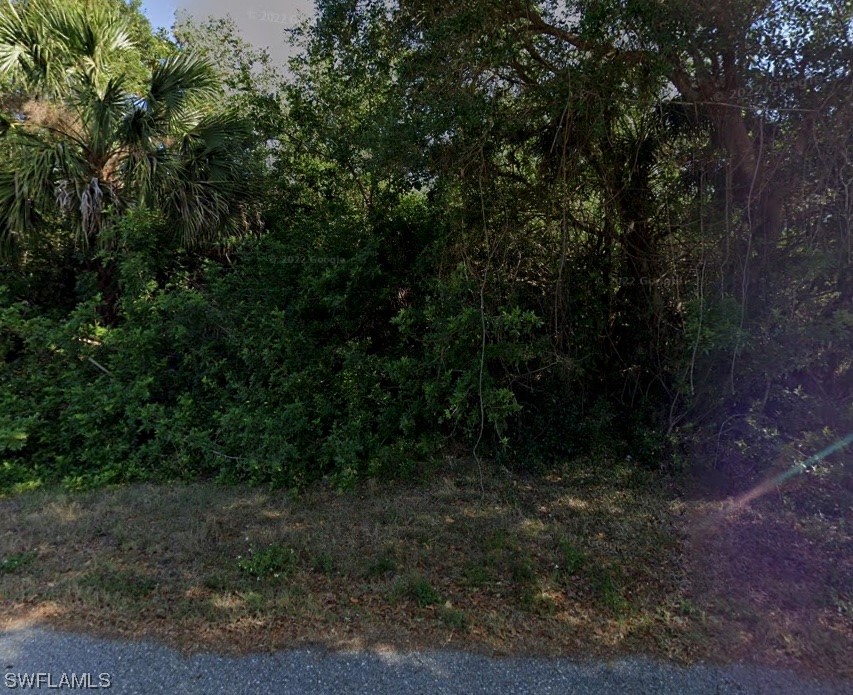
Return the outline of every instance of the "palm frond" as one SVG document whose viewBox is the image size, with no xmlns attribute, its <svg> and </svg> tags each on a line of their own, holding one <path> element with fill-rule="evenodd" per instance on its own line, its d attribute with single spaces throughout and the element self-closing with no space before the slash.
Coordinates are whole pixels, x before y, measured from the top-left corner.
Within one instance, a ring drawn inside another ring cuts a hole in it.
<svg viewBox="0 0 853 695">
<path fill-rule="evenodd" d="M 203 114 L 194 127 L 185 134 L 185 142 L 191 143 L 196 152 L 209 156 L 219 153 L 233 152 L 235 147 L 240 147 L 249 142 L 253 132 L 251 124 L 248 120 L 236 111 L 230 110 L 221 112 Z"/>
<path fill-rule="evenodd" d="M 7 135 L 6 150 L 13 168 L 4 168 L 0 173 L 0 225 L 9 237 L 25 238 L 37 232 L 42 221 L 47 216 L 58 213 L 84 246 L 101 229 L 103 213 L 108 204 L 115 204 L 115 193 L 110 183 L 101 181 L 92 175 L 92 169 L 84 151 L 73 141 L 52 137 L 44 133 L 22 131 L 16 128 L 11 141 Z"/>
<path fill-rule="evenodd" d="M 45 20 L 42 8 L 35 7 L 24 13 L 18 11 L 18 7 L 8 0 L 0 12 L 0 73 L 8 75 L 26 87 L 33 87 L 38 83 L 49 90 L 56 86 L 59 78 L 57 71 L 59 63 L 55 54 L 56 42 L 50 40 L 46 31 L 48 24 Z"/>
<path fill-rule="evenodd" d="M 124 20 L 104 10 L 80 10 L 62 4 L 62 0 L 29 0 L 0 9 L 0 71 L 17 80 L 23 89 L 39 88 L 56 108 L 57 118 L 15 122 L 0 119 L 0 135 L 5 161 L 0 157 L 0 252 L 37 230 L 48 217 L 63 219 L 63 226 L 73 232 L 82 247 L 102 237 L 109 222 L 133 207 L 160 208 L 186 244 L 203 243 L 234 227 L 249 193 L 246 159 L 252 134 L 252 124 L 235 112 L 211 112 L 221 90 L 215 71 L 204 59 L 182 52 L 160 61 L 153 69 L 142 97 L 129 93 L 128 79 L 111 74 L 111 54 L 131 46 Z"/>
<path fill-rule="evenodd" d="M 246 145 L 252 133 L 251 125 L 234 111 L 204 116 L 198 125 L 179 140 L 170 158 L 161 169 L 159 198 L 177 233 L 181 235 L 183 243 L 190 246 L 208 242 L 218 237 L 225 231 L 234 231 L 239 211 L 251 194 L 246 160 L 247 150 Z"/>
<path fill-rule="evenodd" d="M 148 93 L 145 98 L 145 110 L 167 121 L 171 120 L 194 102 L 214 99 L 218 93 L 218 81 L 215 73 L 210 64 L 200 57 L 184 53 L 180 53 L 159 61 L 153 70 Z"/>
<path fill-rule="evenodd" d="M 51 192 L 57 171 L 57 161 L 62 154 L 60 144 L 47 142 L 30 134 L 14 132 L 5 138 L 6 152 L 14 164 L 14 168 L 0 169 L 0 226 L 4 237 L 0 244 L 7 249 L 13 238 L 25 238 L 35 233 L 46 209 L 52 206 Z"/>
<path fill-rule="evenodd" d="M 171 139 L 191 130 L 199 123 L 210 103 L 216 98 L 218 82 L 212 67 L 202 59 L 190 55 L 180 54 L 160 61 L 153 69 L 148 90 L 144 97 L 138 98 L 126 114 L 123 126 L 124 138 L 128 144 L 134 147 L 147 147 L 167 139 Z"/>
<path fill-rule="evenodd" d="M 125 19 L 102 6 L 96 5 L 85 10 L 79 10 L 63 15 L 63 24 L 57 27 L 57 31 L 63 31 L 68 48 L 77 58 L 78 64 L 87 73 L 100 73 L 105 70 L 107 61 L 110 56 L 133 47 L 133 42 L 130 36 L 128 25 Z"/>
<path fill-rule="evenodd" d="M 133 47 L 126 18 L 103 7 L 85 8 L 67 5 L 60 0 L 32 0 L 22 7 L 8 1 L 0 11 L 0 73 L 13 77 L 25 90 L 55 96 L 67 90 L 70 81 L 82 74 L 88 74 L 99 82 L 106 77 L 109 58 Z"/>
<path fill-rule="evenodd" d="M 91 160 L 104 164 L 123 141 L 124 123 L 128 112 L 132 107 L 131 97 L 127 94 L 123 77 L 116 77 L 108 80 L 102 90 L 85 79 L 77 88 L 74 103 L 79 121 L 85 134 L 84 138 Z"/>
<path fill-rule="evenodd" d="M 233 199 L 220 187 L 219 182 L 183 180 L 182 185 L 173 188 L 168 197 L 168 208 L 175 232 L 179 235 L 186 246 L 196 246 L 219 237 L 233 222 Z"/>
<path fill-rule="evenodd" d="M 164 146 L 151 150 L 140 148 L 129 149 L 121 162 L 118 178 L 125 183 L 126 198 L 132 195 L 133 200 L 127 200 L 128 205 L 133 204 L 143 207 L 160 207 L 159 193 L 161 188 L 161 180 L 169 178 L 167 173 L 171 156 Z"/>
</svg>

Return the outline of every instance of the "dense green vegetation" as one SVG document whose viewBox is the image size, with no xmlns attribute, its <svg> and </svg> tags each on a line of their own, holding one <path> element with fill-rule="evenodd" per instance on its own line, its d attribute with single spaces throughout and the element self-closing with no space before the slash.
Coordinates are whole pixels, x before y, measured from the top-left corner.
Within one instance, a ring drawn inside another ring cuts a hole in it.
<svg viewBox="0 0 853 695">
<path fill-rule="evenodd" d="M 762 465 L 794 460 L 853 430 L 853 278 L 851 250 L 853 139 L 853 3 L 766 1 L 475 2 L 449 3 L 319 0 L 316 21 L 293 32 L 302 49 L 285 79 L 228 24 L 176 27 L 175 40 L 153 35 L 137 6 L 117 0 L 15 0 L 0 7 L 0 449 L 0 488 L 54 482 L 81 487 L 115 481 L 205 477 L 296 487 L 325 476 L 344 487 L 364 476 L 419 476 L 445 455 L 472 455 L 483 464 L 533 469 L 584 454 L 601 461 L 628 456 L 641 467 Z"/>
</svg>

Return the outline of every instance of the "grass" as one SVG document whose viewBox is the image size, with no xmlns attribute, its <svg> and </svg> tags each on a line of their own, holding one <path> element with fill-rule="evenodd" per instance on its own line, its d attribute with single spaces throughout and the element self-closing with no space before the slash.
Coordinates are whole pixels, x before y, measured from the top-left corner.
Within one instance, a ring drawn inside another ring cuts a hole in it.
<svg viewBox="0 0 853 695">
<path fill-rule="evenodd" d="M 375 579 L 390 574 L 395 573 L 397 569 L 397 563 L 391 556 L 383 555 L 370 563 L 366 569 L 364 575 L 368 579 Z"/>
<path fill-rule="evenodd" d="M 86 573 L 81 580 L 81 585 L 92 589 L 132 600 L 139 600 L 150 596 L 156 587 L 156 582 L 152 578 L 130 570 L 119 570 L 109 566 Z"/>
<path fill-rule="evenodd" d="M 0 563 L 0 574 L 5 573 L 10 573 L 15 572 L 24 567 L 37 558 L 37 553 L 33 551 L 20 552 L 13 553 L 4 558 Z"/>
<path fill-rule="evenodd" d="M 568 576 L 576 575 L 587 563 L 587 559 L 584 553 L 581 551 L 567 539 L 561 538 L 558 544 L 558 552 L 557 557 L 558 563 L 556 567 L 561 572 Z"/>
<path fill-rule="evenodd" d="M 238 556 L 237 566 L 241 572 L 257 580 L 268 579 L 288 579 L 297 566 L 297 554 L 293 548 L 272 544 L 259 551 L 250 548 L 247 556 Z"/>
<path fill-rule="evenodd" d="M 620 582 L 615 578 L 614 573 L 610 568 L 604 567 L 600 567 L 591 573 L 591 583 L 599 601 L 606 608 L 616 613 L 623 613 L 627 611 L 630 605 L 628 601 L 624 597 Z"/>
<path fill-rule="evenodd" d="M 327 576 L 333 576 L 336 572 L 336 568 L 335 561 L 331 554 L 326 552 L 321 552 L 314 557 L 313 566 L 314 571 Z"/>
<path fill-rule="evenodd" d="M 442 597 L 438 592 L 425 577 L 419 574 L 413 574 L 400 580 L 395 588 L 395 594 L 403 597 L 415 603 L 418 607 L 423 608 L 437 604 L 442 603 Z"/>
<path fill-rule="evenodd" d="M 458 467 L 423 485 L 368 483 L 345 495 L 317 486 L 300 497 L 254 489 L 200 484 L 163 486 L 144 484 L 75 493 L 39 489 L 0 499 L 0 596 L 5 606 L 0 628 L 35 621 L 116 636 L 157 638 L 188 650 L 214 649 L 229 651 L 285 648 L 313 642 L 344 648 L 392 645 L 400 649 L 451 646 L 493 654 L 602 655 L 641 653 L 682 660 L 735 658 L 841 675 L 850 664 L 850 533 L 842 515 L 824 516 L 790 500 L 783 506 L 767 500 L 738 515 L 719 516 L 723 502 L 677 497 L 665 479 L 624 469 L 612 476 L 605 466 L 569 465 L 546 476 L 526 477 L 494 472 L 485 477 L 482 492 L 476 470 Z"/>
<path fill-rule="evenodd" d="M 465 586 L 476 588 L 488 586 L 495 581 L 495 574 L 491 568 L 482 564 L 472 564 L 464 567 L 463 572 L 463 581 Z"/>
<path fill-rule="evenodd" d="M 784 668 L 799 667 L 830 677 L 853 679 L 853 620 L 838 604 L 853 597 L 853 541 L 850 512 L 853 507 L 853 476 L 840 465 L 821 476 L 798 476 L 784 487 L 746 505 L 734 505 L 725 500 L 695 499 L 686 547 L 685 569 L 695 581 L 681 612 L 693 621 L 697 616 L 707 627 L 712 642 L 726 645 L 725 658 L 742 661 L 757 660 L 767 665 Z"/>
<path fill-rule="evenodd" d="M 460 631 L 464 631 L 468 629 L 468 619 L 466 614 L 462 611 L 446 605 L 440 607 L 438 613 L 440 621 L 447 627 L 453 630 Z"/>
</svg>

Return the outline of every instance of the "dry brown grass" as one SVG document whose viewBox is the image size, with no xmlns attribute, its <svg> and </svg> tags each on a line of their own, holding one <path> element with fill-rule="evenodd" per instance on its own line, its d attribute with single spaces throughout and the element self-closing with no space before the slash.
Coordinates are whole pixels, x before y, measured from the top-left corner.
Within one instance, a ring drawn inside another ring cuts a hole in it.
<svg viewBox="0 0 853 695">
<path fill-rule="evenodd" d="M 31 621 L 114 636 L 156 638 L 187 651 L 210 649 L 231 652 L 287 648 L 309 643 L 338 648 L 462 648 L 489 653 L 590 656 L 639 652 L 685 661 L 700 658 L 750 660 L 839 675 L 850 654 L 849 595 L 843 581 L 789 610 L 790 590 L 808 591 L 801 573 L 761 576 L 743 562 L 782 547 L 802 558 L 804 550 L 775 526 L 757 528 L 751 511 L 728 517 L 710 534 L 706 515 L 719 510 L 719 503 L 678 500 L 662 479 L 625 470 L 595 476 L 589 469 L 567 467 L 562 472 L 532 479 L 497 473 L 486 479 L 484 496 L 472 470 L 449 470 L 429 486 L 367 485 L 348 495 L 317 487 L 296 500 L 285 494 L 204 484 L 163 486 L 139 485 L 82 493 L 38 491 L 0 500 L 0 596 L 6 609 L 0 628 Z M 732 596 L 732 573 L 739 567 L 748 593 Z M 850 545 L 846 529 L 840 529 L 830 543 Z M 820 546 L 807 561 L 828 557 L 828 546 Z M 832 652 L 815 662 L 815 653 L 833 643 Z M 847 600 L 847 616 L 831 614 Z M 773 622 L 773 636 L 760 626 Z M 807 631 L 792 631 L 794 620 Z"/>
</svg>

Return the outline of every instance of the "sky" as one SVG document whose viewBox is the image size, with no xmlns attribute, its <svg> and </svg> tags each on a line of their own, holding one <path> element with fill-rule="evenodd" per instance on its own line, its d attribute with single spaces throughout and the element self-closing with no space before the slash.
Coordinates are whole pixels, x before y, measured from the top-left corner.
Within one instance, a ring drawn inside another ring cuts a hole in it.
<svg viewBox="0 0 853 695">
<path fill-rule="evenodd" d="M 284 66 L 288 57 L 291 53 L 284 39 L 284 29 L 313 14 L 314 0 L 142 0 L 143 11 L 155 28 L 162 26 L 168 29 L 172 26 L 176 11 L 186 12 L 202 21 L 209 16 L 218 17 L 231 16 L 244 38 L 260 48 L 268 48 L 272 59 Z"/>
<path fill-rule="evenodd" d="M 176 0 L 143 0 L 142 5 L 144 12 L 155 29 L 159 27 L 171 28 L 177 4 Z"/>
</svg>

